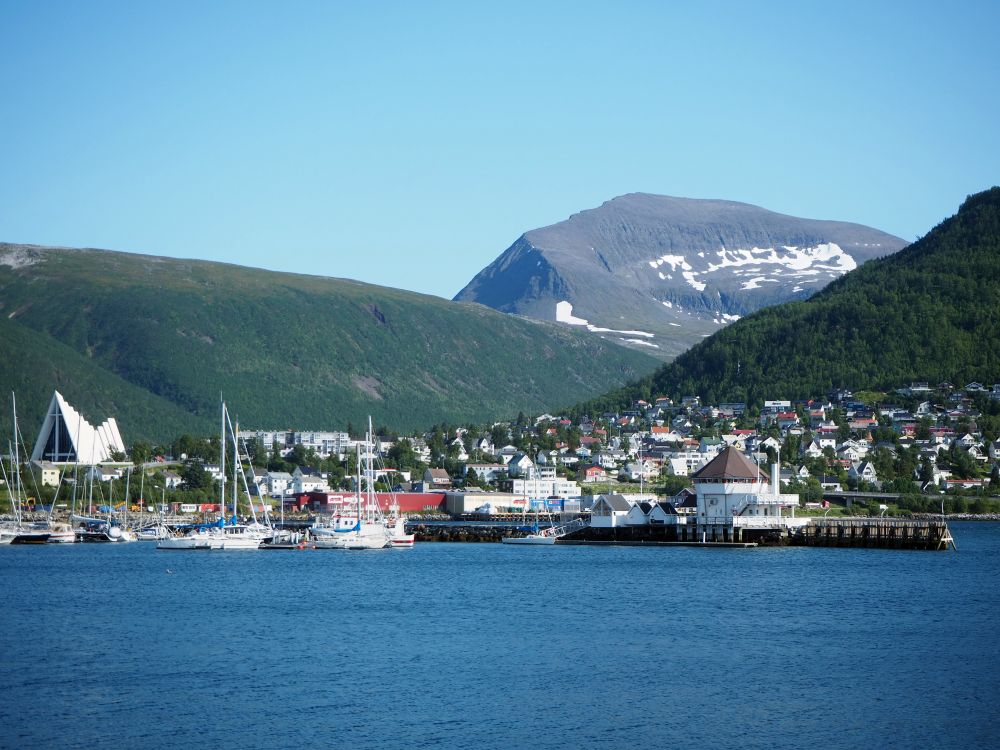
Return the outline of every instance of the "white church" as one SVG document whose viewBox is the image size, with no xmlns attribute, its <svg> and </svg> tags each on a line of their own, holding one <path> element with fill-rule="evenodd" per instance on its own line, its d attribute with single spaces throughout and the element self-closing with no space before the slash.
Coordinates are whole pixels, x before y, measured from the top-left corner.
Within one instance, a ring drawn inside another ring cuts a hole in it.
<svg viewBox="0 0 1000 750">
<path fill-rule="evenodd" d="M 63 398 L 59 392 L 55 390 L 31 456 L 31 461 L 39 463 L 47 462 L 57 466 L 74 464 L 93 465 L 110 462 L 112 454 L 118 452 L 125 453 L 125 447 L 115 419 L 109 418 L 95 428 Z"/>
</svg>

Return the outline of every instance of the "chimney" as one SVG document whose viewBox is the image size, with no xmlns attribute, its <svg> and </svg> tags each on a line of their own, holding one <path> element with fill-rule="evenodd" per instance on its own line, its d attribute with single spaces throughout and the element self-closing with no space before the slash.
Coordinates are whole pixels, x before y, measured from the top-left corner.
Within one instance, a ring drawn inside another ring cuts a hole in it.
<svg viewBox="0 0 1000 750">
<path fill-rule="evenodd" d="M 780 462 L 777 461 L 771 465 L 771 478 L 772 494 L 780 494 Z"/>
</svg>

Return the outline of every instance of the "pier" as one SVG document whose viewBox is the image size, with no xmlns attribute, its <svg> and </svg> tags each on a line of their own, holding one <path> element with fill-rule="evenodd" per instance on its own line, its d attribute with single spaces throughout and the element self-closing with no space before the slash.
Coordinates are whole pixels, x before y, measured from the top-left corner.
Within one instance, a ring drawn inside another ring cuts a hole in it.
<svg viewBox="0 0 1000 750">
<path fill-rule="evenodd" d="M 946 521 L 936 518 L 910 519 L 853 517 L 799 519 L 800 523 L 790 527 L 777 525 L 757 528 L 735 528 L 716 525 L 699 534 L 696 524 L 644 525 L 626 525 L 610 527 L 597 527 L 582 525 L 558 539 L 557 544 L 645 546 L 735 547 L 782 546 L 901 549 L 934 551 L 957 550 Z M 503 536 L 510 535 L 516 527 L 508 522 L 477 523 L 473 522 L 407 524 L 407 530 L 416 534 L 418 541 L 457 542 L 499 542 Z"/>
<path fill-rule="evenodd" d="M 946 522 L 942 519 L 843 518 L 820 518 L 793 531 L 789 537 L 789 544 L 798 546 L 904 549 L 940 551 L 957 548 Z"/>
</svg>

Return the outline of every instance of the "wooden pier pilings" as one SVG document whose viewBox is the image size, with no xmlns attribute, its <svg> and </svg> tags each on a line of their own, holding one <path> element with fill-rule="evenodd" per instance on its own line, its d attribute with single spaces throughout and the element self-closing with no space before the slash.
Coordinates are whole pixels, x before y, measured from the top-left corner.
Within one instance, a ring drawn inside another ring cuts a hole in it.
<svg viewBox="0 0 1000 750">
<path fill-rule="evenodd" d="M 846 518 L 819 519 L 792 532 L 789 538 L 789 544 L 804 546 L 931 550 L 955 549 L 956 546 L 945 521 L 937 519 Z"/>
</svg>

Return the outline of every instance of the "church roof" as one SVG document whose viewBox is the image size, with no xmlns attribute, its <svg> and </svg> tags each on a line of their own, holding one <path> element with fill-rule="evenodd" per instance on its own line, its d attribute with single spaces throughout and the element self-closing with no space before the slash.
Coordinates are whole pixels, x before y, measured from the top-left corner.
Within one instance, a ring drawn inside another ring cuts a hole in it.
<svg viewBox="0 0 1000 750">
<path fill-rule="evenodd" d="M 87 422 L 63 397 L 59 392 L 55 391 L 51 400 L 31 457 L 33 461 L 49 460 L 57 464 L 79 463 L 92 465 L 108 461 L 113 453 L 126 451 L 115 419 L 111 417 L 96 427 Z"/>
<path fill-rule="evenodd" d="M 767 476 L 739 450 L 733 447 L 728 447 L 691 476 L 693 479 L 705 481 L 716 480 L 728 480 L 767 481 Z"/>
</svg>

